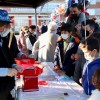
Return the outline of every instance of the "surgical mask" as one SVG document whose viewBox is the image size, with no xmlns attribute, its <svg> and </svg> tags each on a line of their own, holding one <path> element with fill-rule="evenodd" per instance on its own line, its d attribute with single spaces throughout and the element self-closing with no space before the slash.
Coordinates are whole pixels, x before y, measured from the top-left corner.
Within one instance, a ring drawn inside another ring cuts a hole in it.
<svg viewBox="0 0 100 100">
<path fill-rule="evenodd" d="M 90 54 L 92 53 L 87 53 L 89 54 L 84 54 L 85 59 L 89 61 L 92 61 L 93 59 L 92 55 Z"/>
<path fill-rule="evenodd" d="M 1 37 L 5 37 L 9 34 L 10 30 L 10 29 L 5 28 L 3 32 L 0 33 Z"/>
<path fill-rule="evenodd" d="M 87 59 L 85 60 L 91 61 L 94 59 L 90 56 L 88 56 L 84 58 Z"/>
<path fill-rule="evenodd" d="M 26 33 L 29 31 L 27 30 L 23 31 Z"/>
<path fill-rule="evenodd" d="M 67 34 L 61 34 L 61 35 L 63 39 L 66 39 L 70 36 Z"/>
</svg>

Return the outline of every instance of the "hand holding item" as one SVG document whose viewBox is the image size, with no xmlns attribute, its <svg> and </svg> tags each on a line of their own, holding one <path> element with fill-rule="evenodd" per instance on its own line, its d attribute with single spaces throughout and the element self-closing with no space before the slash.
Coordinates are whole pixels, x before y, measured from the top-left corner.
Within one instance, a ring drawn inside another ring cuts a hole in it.
<svg viewBox="0 0 100 100">
<path fill-rule="evenodd" d="M 13 77 L 13 76 L 17 75 L 18 71 L 14 68 L 9 68 L 8 71 L 7 76 Z"/>
<path fill-rule="evenodd" d="M 23 70 L 21 66 L 17 65 L 14 67 L 18 72 L 22 73 L 20 72 L 23 72 Z"/>
</svg>

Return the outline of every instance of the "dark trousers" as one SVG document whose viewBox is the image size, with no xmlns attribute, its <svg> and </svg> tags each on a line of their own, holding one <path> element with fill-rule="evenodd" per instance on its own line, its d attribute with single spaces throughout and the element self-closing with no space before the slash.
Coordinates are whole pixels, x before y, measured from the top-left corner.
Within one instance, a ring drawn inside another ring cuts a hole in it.
<svg viewBox="0 0 100 100">
<path fill-rule="evenodd" d="M 14 98 L 12 98 L 12 96 L 10 92 L 7 91 L 5 92 L 0 93 L 0 100 L 14 100 Z"/>
</svg>

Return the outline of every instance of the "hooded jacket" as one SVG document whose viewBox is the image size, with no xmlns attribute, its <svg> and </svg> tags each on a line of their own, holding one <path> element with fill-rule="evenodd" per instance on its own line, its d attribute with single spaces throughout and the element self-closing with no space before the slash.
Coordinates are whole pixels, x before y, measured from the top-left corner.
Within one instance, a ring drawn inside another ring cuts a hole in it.
<svg viewBox="0 0 100 100">
<path fill-rule="evenodd" d="M 91 91 L 95 89 L 94 85 L 92 83 L 92 77 L 94 73 L 97 68 L 100 68 L 100 58 L 98 58 L 96 59 L 90 63 L 88 65 L 85 71 L 85 72 L 82 77 L 82 83 L 84 90 L 87 95 L 91 95 Z"/>
</svg>

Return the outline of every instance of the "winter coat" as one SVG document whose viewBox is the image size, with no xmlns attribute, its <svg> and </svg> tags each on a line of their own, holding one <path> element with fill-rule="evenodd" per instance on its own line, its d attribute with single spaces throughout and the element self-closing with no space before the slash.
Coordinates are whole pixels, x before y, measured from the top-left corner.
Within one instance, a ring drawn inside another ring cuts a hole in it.
<svg viewBox="0 0 100 100">
<path fill-rule="evenodd" d="M 56 33 L 50 32 L 49 31 L 45 33 L 41 35 L 40 35 L 36 42 L 35 42 L 33 47 L 32 52 L 36 59 L 38 56 L 38 61 L 43 62 L 54 62 L 54 54 L 57 42 L 58 36 Z"/>
</svg>

